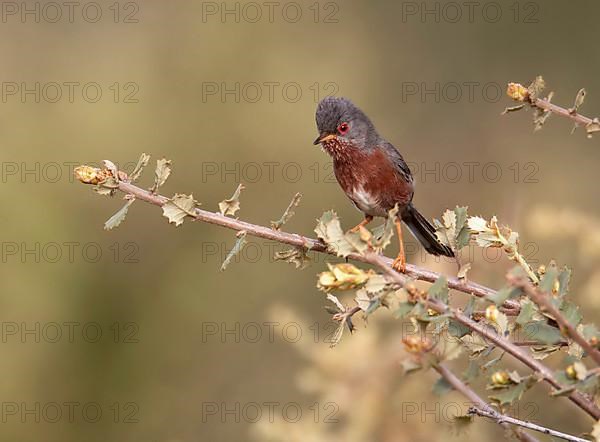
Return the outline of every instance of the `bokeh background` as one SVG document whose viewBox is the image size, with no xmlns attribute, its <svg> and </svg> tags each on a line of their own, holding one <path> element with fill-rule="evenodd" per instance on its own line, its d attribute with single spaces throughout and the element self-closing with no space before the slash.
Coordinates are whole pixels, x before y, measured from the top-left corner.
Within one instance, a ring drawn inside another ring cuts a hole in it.
<svg viewBox="0 0 600 442">
<path fill-rule="evenodd" d="M 380 311 L 332 351 L 326 340 L 332 330 L 323 295 L 315 288 L 316 274 L 326 268 L 324 256 L 302 271 L 271 258 L 277 246 L 255 239 L 224 273 L 218 268 L 235 241 L 234 232 L 192 221 L 174 229 L 156 208 L 139 202 L 133 205 L 124 224 L 108 233 L 102 225 L 122 204 L 120 197 L 104 198 L 72 180 L 72 167 L 108 159 L 130 170 L 142 151 L 173 160 L 173 172 L 161 193 L 190 192 L 210 211 L 244 182 L 240 218 L 264 225 L 279 217 L 296 191 L 304 196 L 286 230 L 312 236 L 315 221 L 325 210 L 334 209 L 348 228 L 361 219 L 332 178 L 329 158 L 311 143 L 315 136 L 314 111 L 319 98 L 332 93 L 350 97 L 369 114 L 382 134 L 397 146 L 411 164 L 417 181 L 416 205 L 429 217 L 439 216 L 445 208 L 468 204 L 471 214 L 493 215 L 520 232 L 526 255 L 535 265 L 554 259 L 574 267 L 572 297 L 582 305 L 586 321 L 599 319 L 600 208 L 598 201 L 599 141 L 571 131 L 571 122 L 552 116 L 543 130 L 533 134 L 530 111 L 500 116 L 510 101 L 502 95 L 507 81 L 527 83 L 541 73 L 560 104 L 570 106 L 579 87 L 589 91 L 582 113 L 600 114 L 599 61 L 597 43 L 598 1 L 479 2 L 471 17 L 464 3 L 382 1 L 214 2 L 144 0 L 137 2 L 77 2 L 70 18 L 68 5 L 46 2 L 3 2 L 0 45 L 2 84 L 0 127 L 2 142 L 0 304 L 2 361 L 0 365 L 1 439 L 8 441 L 267 441 L 401 441 L 502 439 L 502 432 L 491 423 L 480 422 L 465 434 L 454 435 L 450 421 L 456 407 L 465 412 L 464 400 L 454 393 L 439 399 L 431 393 L 434 372 L 401 377 L 401 324 Z M 590 430 L 592 422 L 563 399 L 550 403 L 541 388 L 528 393 L 519 416 L 577 433 Z M 473 250 L 472 279 L 498 288 L 510 264 L 500 255 Z M 456 267 L 425 256 L 413 241 L 409 261 L 451 274 Z M 140 181 L 144 186 L 152 184 L 151 166 Z"/>
</svg>

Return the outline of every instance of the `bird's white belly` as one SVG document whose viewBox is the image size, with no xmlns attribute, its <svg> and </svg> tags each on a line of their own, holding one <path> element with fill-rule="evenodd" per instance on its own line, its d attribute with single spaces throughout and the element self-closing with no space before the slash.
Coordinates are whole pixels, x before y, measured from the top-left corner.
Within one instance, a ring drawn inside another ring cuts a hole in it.
<svg viewBox="0 0 600 442">
<path fill-rule="evenodd" d="M 386 216 L 385 211 L 381 209 L 380 205 L 380 201 L 373 195 L 366 191 L 362 187 L 358 187 L 353 189 L 349 196 L 354 203 L 357 208 L 366 214 L 373 216 Z"/>
</svg>

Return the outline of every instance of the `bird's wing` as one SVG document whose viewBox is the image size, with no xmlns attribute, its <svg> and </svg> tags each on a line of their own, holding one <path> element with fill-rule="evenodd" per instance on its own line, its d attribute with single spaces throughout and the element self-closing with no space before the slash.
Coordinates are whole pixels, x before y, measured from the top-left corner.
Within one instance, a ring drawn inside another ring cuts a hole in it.
<svg viewBox="0 0 600 442">
<path fill-rule="evenodd" d="M 409 167 L 398 150 L 389 142 L 384 142 L 382 146 L 385 149 L 395 168 L 405 181 L 412 184 L 413 182 L 413 177 Z"/>
</svg>

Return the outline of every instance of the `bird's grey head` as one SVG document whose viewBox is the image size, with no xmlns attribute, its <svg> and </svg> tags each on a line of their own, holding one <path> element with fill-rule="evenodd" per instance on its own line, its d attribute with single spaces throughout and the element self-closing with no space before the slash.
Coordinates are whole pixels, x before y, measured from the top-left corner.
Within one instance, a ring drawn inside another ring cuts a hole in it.
<svg viewBox="0 0 600 442">
<path fill-rule="evenodd" d="M 374 126 L 368 117 L 348 99 L 339 97 L 325 97 L 318 105 L 316 112 L 316 122 L 319 133 L 319 137 L 315 140 L 314 145 L 322 144 L 325 149 L 329 151 L 328 147 L 335 147 L 339 148 L 348 145 L 359 148 L 370 148 L 378 145 L 379 137 Z"/>
</svg>

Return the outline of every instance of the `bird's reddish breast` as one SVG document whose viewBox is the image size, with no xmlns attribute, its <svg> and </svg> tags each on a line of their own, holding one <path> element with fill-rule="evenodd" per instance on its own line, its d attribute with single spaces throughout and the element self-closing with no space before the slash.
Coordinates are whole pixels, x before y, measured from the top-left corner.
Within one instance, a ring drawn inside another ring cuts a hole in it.
<svg viewBox="0 0 600 442">
<path fill-rule="evenodd" d="M 358 149 L 347 145 L 342 155 L 334 156 L 334 169 L 337 180 L 344 191 L 365 213 L 355 195 L 359 194 L 373 201 L 371 205 L 376 205 L 378 210 L 371 211 L 377 216 L 384 214 L 398 203 L 401 208 L 412 201 L 413 185 L 405 180 L 398 171 L 397 167 L 393 164 L 383 150 L 378 148 L 367 150 Z"/>
</svg>

